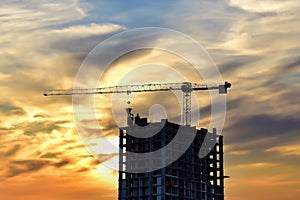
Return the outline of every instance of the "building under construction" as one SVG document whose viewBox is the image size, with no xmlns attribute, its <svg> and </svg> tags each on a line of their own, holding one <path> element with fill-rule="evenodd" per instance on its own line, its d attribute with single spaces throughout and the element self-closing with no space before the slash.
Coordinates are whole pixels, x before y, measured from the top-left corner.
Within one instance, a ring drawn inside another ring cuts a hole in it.
<svg viewBox="0 0 300 200">
<path fill-rule="evenodd" d="M 230 83 L 226 81 L 224 85 L 210 85 L 187 82 L 177 83 L 153 83 L 134 85 L 113 86 L 109 87 L 76 89 L 66 90 L 49 90 L 44 92 L 44 96 L 64 95 L 103 94 L 145 92 L 170 91 L 182 91 L 183 95 L 183 126 L 163 120 L 161 122 L 149 124 L 146 118 L 134 117 L 131 113 L 131 109 L 127 108 L 128 120 L 128 126 L 120 129 L 119 179 L 119 200 L 167 200 L 171 199 L 186 200 L 192 200 L 196 199 L 207 200 L 215 200 L 224 199 L 224 179 L 223 156 L 223 136 L 217 136 L 216 131 L 209 133 L 206 129 L 196 130 L 195 127 L 191 127 L 191 93 L 194 91 L 219 90 L 219 94 L 227 94 L 227 89 L 231 87 Z M 203 158 L 198 156 L 203 148 L 209 150 L 207 155 Z M 81 99 L 73 97 L 73 106 L 82 101 Z M 206 146 L 207 137 L 213 142 Z M 143 137 L 149 133 L 156 133 L 150 137 Z M 160 155 L 152 156 L 152 152 L 160 152 Z M 178 139 L 178 133 L 184 133 L 182 137 Z M 164 166 L 154 170 L 153 166 Z M 133 156 L 127 156 L 134 152 Z M 190 142 L 185 142 L 191 138 Z"/>
<path fill-rule="evenodd" d="M 44 96 L 65 95 L 73 95 L 73 106 L 79 105 L 83 100 L 75 97 L 77 95 L 104 94 L 146 92 L 169 91 L 182 91 L 183 95 L 183 126 L 163 120 L 158 123 L 151 123 L 150 127 L 146 118 L 134 117 L 131 113 L 131 109 L 127 108 L 128 120 L 128 126 L 120 129 L 119 179 L 119 200 L 166 200 L 170 199 L 187 200 L 201 199 L 202 200 L 215 200 L 224 199 L 224 179 L 223 156 L 223 136 L 217 136 L 216 131 L 209 133 L 206 129 L 196 130 L 195 127 L 191 127 L 191 92 L 196 91 L 219 90 L 219 94 L 227 94 L 227 89 L 231 87 L 231 83 L 226 81 L 224 85 L 211 85 L 187 82 L 177 83 L 153 83 L 133 85 L 114 86 L 98 88 L 91 88 L 64 90 L 49 90 L 44 92 Z M 203 148 L 209 150 L 207 155 L 203 158 L 198 156 Z M 161 152 L 160 155 L 149 157 L 146 152 Z M 176 140 L 177 137 L 183 129 L 184 137 Z M 153 132 L 153 128 L 155 134 L 150 137 L 144 137 L 149 132 Z M 192 138 L 187 148 L 184 141 Z M 206 146 L 207 137 L 213 142 Z M 160 166 L 164 166 L 153 170 L 153 166 Z M 129 157 L 129 152 L 137 154 Z M 180 157 L 173 156 L 180 152 Z M 146 127 L 144 130 L 137 127 Z M 140 154 L 147 156 L 136 156 Z M 169 148 L 170 144 L 174 145 Z M 90 99 L 92 103 L 94 99 Z"/>
<path fill-rule="evenodd" d="M 120 129 L 120 149 L 119 164 L 120 168 L 119 173 L 119 189 L 118 200 L 201 200 L 224 200 L 224 179 L 223 154 L 223 136 L 218 136 L 214 130 L 212 134 L 205 129 L 198 130 L 190 126 L 183 126 L 163 120 L 161 122 L 151 123 L 151 127 L 141 130 L 148 131 L 152 131 L 155 127 L 159 127 L 158 132 L 151 137 L 144 138 L 142 137 L 136 137 L 136 134 L 143 134 L 138 127 L 147 127 L 149 124 L 146 118 L 135 117 L 129 112 L 132 110 L 127 110 L 129 115 L 128 126 Z M 172 162 L 165 167 L 153 171 L 149 170 L 149 166 L 154 163 L 159 163 L 167 161 L 170 156 L 182 145 L 179 140 L 172 148 L 165 151 L 160 155 L 154 158 L 144 157 L 128 157 L 126 152 L 133 152 L 137 153 L 154 152 L 164 147 L 172 141 L 176 135 L 181 126 L 186 133 L 193 132 L 194 136 L 192 140 L 192 143 L 178 159 Z M 209 154 L 203 158 L 199 158 L 199 152 L 205 137 L 209 137 L 212 140 L 216 140 Z M 141 170 L 146 172 L 139 173 L 133 172 L 135 168 Z"/>
</svg>

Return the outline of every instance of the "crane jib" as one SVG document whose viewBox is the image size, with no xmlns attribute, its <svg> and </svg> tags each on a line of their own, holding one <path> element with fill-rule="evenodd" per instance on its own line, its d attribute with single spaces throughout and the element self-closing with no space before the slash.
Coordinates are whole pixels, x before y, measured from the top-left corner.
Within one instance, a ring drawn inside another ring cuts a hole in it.
<svg viewBox="0 0 300 200">
<path fill-rule="evenodd" d="M 169 83 L 155 84 L 153 83 L 147 84 L 131 85 L 117 86 L 98 88 L 81 89 L 61 90 L 48 90 L 44 92 L 44 96 L 72 95 L 100 94 L 124 93 L 131 94 L 129 93 L 144 92 L 157 92 L 161 91 L 180 90 L 183 92 L 183 103 L 184 101 L 183 109 L 184 113 L 183 117 L 183 121 L 184 125 L 191 125 L 191 92 L 201 90 L 219 90 L 219 94 L 227 94 L 227 89 L 231 87 L 231 83 L 226 81 L 224 85 L 210 85 L 194 83 L 187 82 L 179 83 Z"/>
</svg>

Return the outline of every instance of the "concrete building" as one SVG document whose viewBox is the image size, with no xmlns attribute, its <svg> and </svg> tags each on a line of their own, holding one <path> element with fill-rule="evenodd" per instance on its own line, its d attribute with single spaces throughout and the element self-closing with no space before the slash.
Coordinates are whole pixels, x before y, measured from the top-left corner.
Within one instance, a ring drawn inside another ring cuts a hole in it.
<svg viewBox="0 0 300 200">
<path fill-rule="evenodd" d="M 175 137 L 180 125 L 163 120 L 161 122 L 151 123 L 152 128 L 144 129 L 149 131 L 159 127 L 158 132 L 151 137 L 141 138 L 132 135 L 144 133 L 138 133 L 138 127 L 145 127 L 149 125 L 146 118 L 134 117 L 128 109 L 128 126 L 120 129 L 120 149 L 119 164 L 120 168 L 119 175 L 119 190 L 118 199 L 121 200 L 210 200 L 224 200 L 224 179 L 223 154 L 223 136 L 217 136 L 216 133 L 210 133 L 205 129 L 196 130 L 194 127 L 186 126 L 184 131 L 194 131 L 195 137 L 193 137 L 192 143 L 183 154 L 176 160 L 172 162 L 165 167 L 152 171 L 146 169 L 153 163 L 160 164 L 168 159 L 182 145 L 179 141 L 171 150 L 166 150 L 162 155 L 150 159 L 146 157 L 143 158 L 127 157 L 126 152 L 144 153 L 159 150 L 171 142 Z M 206 136 L 212 140 L 216 140 L 216 143 L 207 156 L 201 159 L 199 157 L 199 150 Z M 144 173 L 135 173 L 133 168 L 140 169 L 144 169 Z M 125 169 L 131 169 L 133 172 L 129 172 Z"/>
</svg>

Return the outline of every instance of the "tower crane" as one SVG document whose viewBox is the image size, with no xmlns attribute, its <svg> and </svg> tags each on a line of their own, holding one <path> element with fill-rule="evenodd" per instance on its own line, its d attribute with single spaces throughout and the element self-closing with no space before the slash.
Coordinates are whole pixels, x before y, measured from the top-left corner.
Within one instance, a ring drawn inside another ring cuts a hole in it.
<svg viewBox="0 0 300 200">
<path fill-rule="evenodd" d="M 95 88 L 81 89 L 59 90 L 47 90 L 44 92 L 44 96 L 68 95 L 76 95 L 97 94 L 103 94 L 122 93 L 126 93 L 128 94 L 138 92 L 147 92 L 168 91 L 175 90 L 183 92 L 183 125 L 191 125 L 191 92 L 201 90 L 219 90 L 219 94 L 227 94 L 227 89 L 231 87 L 231 83 L 226 81 L 224 85 L 211 85 L 195 83 L 188 82 L 176 83 L 164 83 L 154 84 L 156 83 L 142 84 L 129 85 L 117 86 L 105 87 Z"/>
</svg>

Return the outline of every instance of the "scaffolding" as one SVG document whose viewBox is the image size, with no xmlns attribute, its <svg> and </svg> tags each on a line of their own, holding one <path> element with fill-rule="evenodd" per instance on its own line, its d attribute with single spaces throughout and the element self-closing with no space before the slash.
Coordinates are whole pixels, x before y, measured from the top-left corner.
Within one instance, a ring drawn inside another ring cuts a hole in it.
<svg viewBox="0 0 300 200">
<path fill-rule="evenodd" d="M 170 157 L 174 152 L 169 150 L 159 157 L 150 159 L 145 157 L 137 159 L 133 157 L 126 158 L 126 152 L 144 153 L 158 150 L 171 142 L 179 129 L 180 125 L 163 120 L 160 122 L 150 124 L 162 128 L 152 137 L 144 138 L 134 137 L 132 133 L 134 130 L 133 125 L 144 126 L 148 126 L 147 118 L 140 118 L 138 115 L 128 126 L 120 129 L 119 136 L 120 143 L 119 168 L 119 190 L 118 199 L 121 200 L 209 200 L 224 200 L 224 173 L 223 158 L 223 136 L 218 136 L 215 131 L 211 134 L 205 129 L 196 130 L 196 135 L 193 140 L 192 144 L 188 148 L 183 155 L 166 167 L 154 171 L 141 173 L 132 173 L 126 172 L 126 168 L 133 168 L 135 167 L 144 168 L 146 172 L 148 166 L 154 163 L 160 164 Z M 210 137 L 210 139 L 216 140 L 216 143 L 207 156 L 200 159 L 199 154 L 200 148 L 203 143 L 205 137 Z M 174 151 L 183 144 L 177 143 L 172 150 Z M 186 131 L 192 131 L 193 127 L 187 127 Z"/>
</svg>

